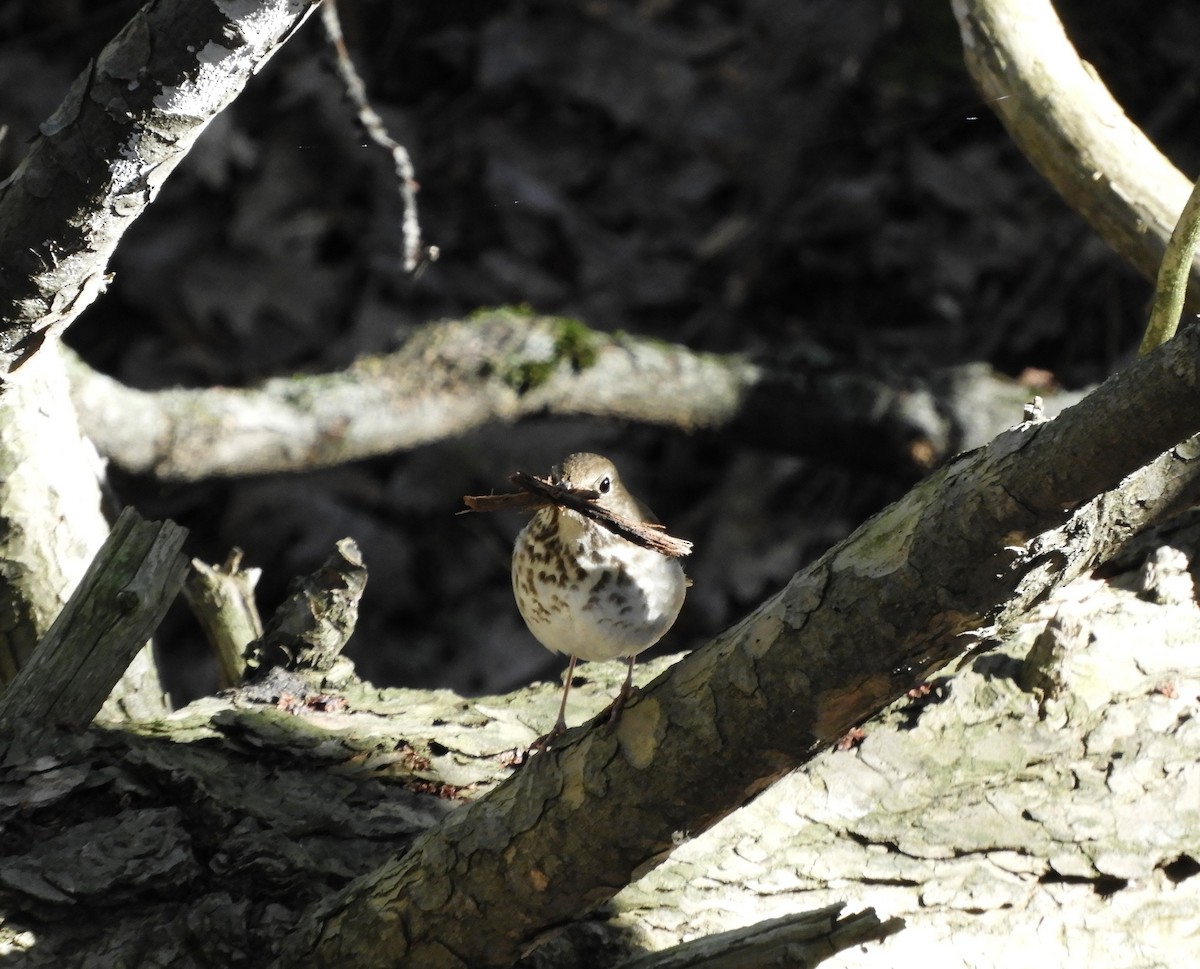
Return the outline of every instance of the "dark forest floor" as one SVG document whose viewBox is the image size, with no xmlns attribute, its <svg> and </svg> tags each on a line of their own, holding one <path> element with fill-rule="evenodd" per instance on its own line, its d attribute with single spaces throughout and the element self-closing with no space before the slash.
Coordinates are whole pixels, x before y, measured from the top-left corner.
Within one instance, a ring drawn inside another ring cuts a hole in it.
<svg viewBox="0 0 1200 969">
<path fill-rule="evenodd" d="M 414 279 L 401 270 L 400 210 L 390 159 L 358 132 L 315 16 L 212 126 L 117 252 L 114 283 L 70 332 L 70 341 L 95 365 L 136 386 L 249 384 L 266 375 L 337 367 L 360 354 L 393 348 L 415 324 L 508 302 L 577 317 L 597 328 L 650 334 L 705 350 L 794 359 L 897 378 L 964 361 L 985 361 L 1013 376 L 1034 367 L 1072 388 L 1103 378 L 1134 350 L 1151 288 L 1125 267 L 1030 169 L 972 87 L 961 62 L 956 28 L 945 0 L 680 3 L 672 0 L 423 4 L 342 0 L 342 21 L 377 110 L 414 155 L 424 236 L 443 256 Z M 192 528 L 189 553 L 217 561 L 235 544 L 264 569 L 261 604 L 269 612 L 291 576 L 314 567 L 340 536 L 356 538 L 372 573 L 352 656 L 381 685 L 443 685 L 469 692 L 502 690 L 560 669 L 523 629 L 508 591 L 508 547 L 520 521 L 455 515 L 462 495 L 502 487 L 513 469 L 540 472 L 573 449 L 606 451 L 676 533 L 696 542 L 691 598 L 663 649 L 691 648 L 742 614 L 905 486 L 838 467 L 650 429 L 560 420 L 497 428 L 405 454 L 310 475 L 174 486 L 113 474 L 119 499 Z M 1200 71 L 1191 42 L 1200 32 L 1200 6 L 1174 2 L 1150 15 L 1134 0 L 1066 0 L 1056 4 L 1073 38 L 1132 116 L 1187 173 L 1200 163 L 1192 124 Z M 0 2 L 0 176 L 7 174 L 75 75 L 137 7 L 137 2 Z M 176 661 L 173 690 L 180 699 L 212 689 L 191 618 L 177 608 L 159 639 Z"/>
</svg>

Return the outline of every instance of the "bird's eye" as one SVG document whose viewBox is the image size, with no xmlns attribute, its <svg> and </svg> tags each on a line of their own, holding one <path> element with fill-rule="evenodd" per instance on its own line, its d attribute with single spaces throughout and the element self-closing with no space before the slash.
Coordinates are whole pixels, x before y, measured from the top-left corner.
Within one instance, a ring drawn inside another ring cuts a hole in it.
<svg viewBox="0 0 1200 969">
<path fill-rule="evenodd" d="M 611 489 L 611 479 L 606 476 L 599 481 L 597 489 L 601 494 L 607 494 Z"/>
</svg>

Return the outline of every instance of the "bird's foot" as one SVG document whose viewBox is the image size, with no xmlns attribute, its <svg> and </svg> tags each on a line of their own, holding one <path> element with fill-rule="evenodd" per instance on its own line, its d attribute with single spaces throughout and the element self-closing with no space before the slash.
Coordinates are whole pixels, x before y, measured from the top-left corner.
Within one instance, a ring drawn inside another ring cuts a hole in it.
<svg viewBox="0 0 1200 969">
<path fill-rule="evenodd" d="M 560 717 L 553 728 L 546 734 L 536 739 L 526 750 L 525 759 L 532 755 L 550 747 L 555 740 L 566 732 L 567 728 L 564 719 Z"/>
<path fill-rule="evenodd" d="M 608 716 L 607 723 L 609 727 L 615 726 L 620 720 L 624 709 L 629 701 L 637 696 L 639 692 L 638 688 L 632 686 L 627 689 L 623 689 L 612 702 L 607 709 Z"/>
</svg>

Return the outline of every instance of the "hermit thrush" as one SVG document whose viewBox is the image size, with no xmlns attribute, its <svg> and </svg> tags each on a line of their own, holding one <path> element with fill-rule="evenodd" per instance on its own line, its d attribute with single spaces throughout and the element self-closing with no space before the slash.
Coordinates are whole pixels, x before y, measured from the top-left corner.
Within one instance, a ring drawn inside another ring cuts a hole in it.
<svg viewBox="0 0 1200 969">
<path fill-rule="evenodd" d="M 557 723 L 549 735 L 550 739 L 565 731 L 565 708 L 577 659 L 593 661 L 627 658 L 629 664 L 625 682 L 612 707 L 615 720 L 631 692 L 633 667 L 637 654 L 658 642 L 678 617 L 688 583 L 678 559 L 639 546 L 577 512 L 562 506 L 541 507 L 517 537 L 512 558 L 512 583 L 518 608 L 532 634 L 547 648 L 570 657 Z M 593 490 L 600 496 L 594 503 L 614 513 L 637 522 L 655 522 L 653 514 L 625 489 L 611 460 L 592 453 L 575 453 L 552 471 L 551 482 L 568 488 Z"/>
</svg>

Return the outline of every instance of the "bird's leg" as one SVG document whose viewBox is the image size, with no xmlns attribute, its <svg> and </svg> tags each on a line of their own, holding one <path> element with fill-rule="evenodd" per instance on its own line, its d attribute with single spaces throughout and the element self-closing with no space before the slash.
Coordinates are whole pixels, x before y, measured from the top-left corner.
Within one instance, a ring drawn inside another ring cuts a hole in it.
<svg viewBox="0 0 1200 969">
<path fill-rule="evenodd" d="M 566 731 L 565 709 L 573 678 L 573 674 L 578 658 L 571 654 L 565 680 L 564 689 L 556 723 L 551 732 L 547 735 L 546 742 L 552 740 Z"/>
<path fill-rule="evenodd" d="M 550 732 L 536 739 L 530 746 L 526 752 L 526 757 L 546 748 L 559 736 L 566 732 L 565 710 L 577 657 L 572 655 L 569 661 L 562 698 L 556 723 Z"/>
<path fill-rule="evenodd" d="M 635 691 L 633 686 L 632 677 L 636 656 L 630 656 L 629 658 L 626 678 L 617 696 L 610 706 L 609 724 L 615 724 L 619 719 L 626 703 Z"/>
</svg>

